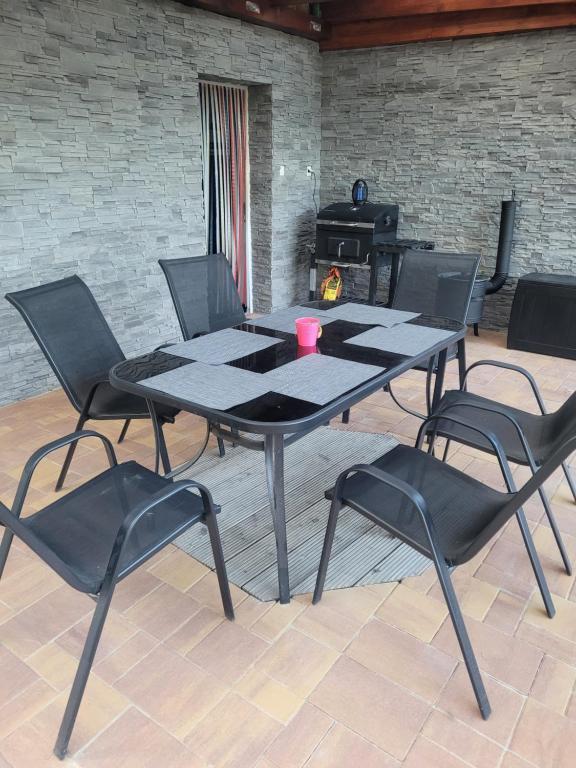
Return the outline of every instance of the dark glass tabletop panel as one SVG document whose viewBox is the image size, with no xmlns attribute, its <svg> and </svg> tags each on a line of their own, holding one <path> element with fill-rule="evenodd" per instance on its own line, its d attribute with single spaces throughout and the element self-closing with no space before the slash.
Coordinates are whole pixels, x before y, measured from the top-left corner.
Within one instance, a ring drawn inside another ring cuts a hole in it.
<svg viewBox="0 0 576 768">
<path fill-rule="evenodd" d="M 248 332 L 281 339 L 283 343 L 272 346 L 226 364 L 262 374 L 273 370 L 313 352 L 351 361 L 381 367 L 389 373 L 386 379 L 394 378 L 395 372 L 399 373 L 412 367 L 409 357 L 351 344 L 344 342 L 374 326 L 338 320 L 325 324 L 316 349 L 309 350 L 298 347 L 295 334 L 281 332 L 254 325 L 243 324 L 237 328 Z M 303 420 L 327 408 L 313 403 L 280 394 L 270 392 L 265 395 L 230 409 L 224 412 L 243 421 L 269 423 L 278 423 Z M 193 360 L 170 354 L 167 347 L 121 363 L 113 368 L 112 379 L 116 386 L 149 397 L 152 391 L 145 388 L 138 389 L 138 384 L 156 375 L 190 364 Z M 419 316 L 408 323 L 451 331 L 458 337 L 462 335 L 463 326 L 459 323 L 443 318 Z M 306 305 L 318 309 L 325 309 L 335 306 L 334 302 L 319 300 Z M 197 408 L 201 412 L 207 409 Z M 186 407 L 183 402 L 179 407 Z"/>
</svg>

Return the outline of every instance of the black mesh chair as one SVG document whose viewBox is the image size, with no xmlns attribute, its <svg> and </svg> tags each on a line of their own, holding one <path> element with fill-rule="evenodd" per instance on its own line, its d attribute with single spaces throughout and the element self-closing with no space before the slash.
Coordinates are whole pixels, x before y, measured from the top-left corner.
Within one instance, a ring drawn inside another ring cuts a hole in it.
<svg viewBox="0 0 576 768">
<path fill-rule="evenodd" d="M 200 335 L 209 333 L 239 325 L 245 321 L 245 312 L 234 279 L 231 267 L 225 255 L 221 253 L 177 259 L 158 260 L 165 275 L 176 312 L 184 340 L 188 340 Z M 223 439 L 218 435 L 217 439 L 220 456 L 226 455 Z M 210 429 L 208 424 L 204 447 L 207 443 Z M 185 465 L 189 467 L 199 457 L 196 457 Z"/>
<path fill-rule="evenodd" d="M 156 440 L 156 468 L 161 455 L 166 472 L 170 469 L 162 429 L 164 423 L 173 422 L 179 410 L 159 405 L 153 407 L 142 398 L 114 389 L 109 382 L 108 375 L 110 367 L 126 359 L 90 290 L 77 275 L 33 288 L 6 294 L 6 299 L 19 311 L 32 333 L 73 406 L 80 413 L 76 428 L 80 431 L 88 420 L 125 420 L 118 442 L 122 442 L 132 419 L 153 418 Z M 77 445 L 73 442 L 69 448 L 55 490 L 60 490 L 64 482 Z"/>
<path fill-rule="evenodd" d="M 205 522 L 209 534 L 225 615 L 232 620 L 234 615 L 216 517 L 217 509 L 207 488 L 190 480 L 175 482 L 159 476 L 134 462 L 118 464 L 110 441 L 96 432 L 78 432 L 53 442 L 35 452 L 24 467 L 11 511 L 0 502 L 0 521 L 5 527 L 0 550 L 0 578 L 15 534 L 74 589 L 95 597 L 96 606 L 60 728 L 54 751 L 60 759 L 65 756 L 116 584 L 196 523 Z M 104 444 L 110 464 L 110 468 L 29 517 L 20 517 L 34 470 L 42 459 L 54 451 L 88 437 L 98 437 Z"/>
<path fill-rule="evenodd" d="M 158 261 L 165 274 L 184 340 L 188 340 L 202 334 L 209 333 L 244 323 L 245 315 L 229 262 L 223 253 L 193 257 Z"/>
<path fill-rule="evenodd" d="M 544 465 L 567 436 L 576 433 L 576 392 L 556 411 L 548 414 L 537 384 L 531 374 L 521 367 L 508 363 L 490 360 L 475 362 L 467 369 L 466 376 L 477 367 L 492 366 L 520 374 L 528 381 L 541 414 L 533 414 L 480 396 L 464 390 L 456 390 L 445 393 L 437 409 L 438 414 L 448 411 L 452 415 L 457 416 L 476 426 L 483 425 L 497 436 L 509 461 L 529 467 L 534 474 L 540 466 Z M 439 421 L 432 437 L 441 436 L 447 438 L 444 454 L 446 460 L 451 440 L 462 443 L 486 452 L 493 452 L 491 444 L 477 431 L 459 426 L 451 421 Z M 566 572 L 572 574 L 572 566 L 544 488 L 539 486 L 538 491 L 561 555 Z M 572 494 L 576 502 L 576 486 L 567 465 L 564 461 L 562 467 Z"/>
<path fill-rule="evenodd" d="M 448 318 L 462 323 L 466 321 L 480 259 L 479 254 L 416 250 L 408 250 L 403 258 L 392 305 L 395 309 Z M 464 342 L 448 351 L 447 360 L 457 359 L 461 377 L 463 377 L 466 366 Z M 427 367 L 426 397 L 428 415 L 431 409 L 431 396 L 432 380 L 437 364 L 437 359 L 433 358 Z M 412 414 L 422 418 L 421 414 L 411 411 L 397 401 L 390 387 L 390 393 L 397 405 Z"/>
<path fill-rule="evenodd" d="M 522 507 L 525 502 L 576 447 L 576 429 L 565 432 L 544 464 L 518 492 L 503 450 L 495 435 L 488 430 L 446 413 L 429 417 L 420 428 L 416 448 L 400 445 L 370 465 L 355 465 L 340 475 L 334 488 L 326 494 L 332 503 L 313 600 L 315 604 L 321 599 L 339 512 L 344 505 L 352 508 L 433 561 L 448 608 L 482 716 L 486 719 L 490 713 L 490 706 L 451 581 L 449 569 L 469 561 L 487 544 L 511 517 L 515 515 L 540 589 L 548 616 L 553 617 L 555 609 L 531 536 Z M 437 425 L 440 419 L 475 432 L 490 444 L 497 458 L 508 488 L 508 493 L 496 491 L 421 450 L 426 432 Z"/>
</svg>

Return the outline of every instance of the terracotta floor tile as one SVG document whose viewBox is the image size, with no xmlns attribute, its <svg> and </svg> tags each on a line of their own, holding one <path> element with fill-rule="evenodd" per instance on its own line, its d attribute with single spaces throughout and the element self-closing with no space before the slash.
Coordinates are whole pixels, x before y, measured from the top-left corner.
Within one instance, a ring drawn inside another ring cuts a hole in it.
<svg viewBox="0 0 576 768">
<path fill-rule="evenodd" d="M 550 656 L 544 656 L 530 693 L 531 697 L 535 699 L 545 706 L 563 715 L 567 707 L 576 682 L 576 667 L 557 660 Z M 573 663 L 576 665 L 576 656 Z"/>
<path fill-rule="evenodd" d="M 525 694 L 529 692 L 542 659 L 542 652 L 530 644 L 516 637 L 511 637 L 486 624 L 468 618 L 466 624 L 471 643 L 480 669 Z M 450 655 L 462 658 L 451 620 L 447 620 L 434 639 L 433 644 Z"/>
<path fill-rule="evenodd" d="M 271 609 L 275 602 L 262 602 L 248 594 L 235 608 L 235 623 L 248 629 L 251 629 L 253 625 Z"/>
<path fill-rule="evenodd" d="M 183 624 L 200 609 L 200 604 L 190 596 L 166 584 L 162 585 L 125 611 L 125 616 L 138 627 L 161 640 L 171 634 Z"/>
<path fill-rule="evenodd" d="M 339 651 L 343 651 L 362 626 L 359 622 L 333 610 L 322 603 L 308 606 L 304 612 L 299 615 L 293 623 L 294 627 L 305 634 Z"/>
<path fill-rule="evenodd" d="M 422 733 L 425 737 L 476 768 L 498 768 L 503 749 L 489 739 L 481 735 L 465 724 L 439 711 L 434 711 L 424 726 Z"/>
<path fill-rule="evenodd" d="M 571 642 L 558 635 L 552 633 L 549 629 L 550 624 L 544 623 L 541 627 L 532 624 L 525 621 L 521 621 L 516 631 L 516 636 L 539 648 L 544 652 L 555 658 L 565 662 L 572 666 L 576 657 L 576 643 Z M 554 619 L 551 620 L 547 618 L 547 622 L 553 622 Z"/>
<path fill-rule="evenodd" d="M 532 700 L 528 700 L 520 719 L 510 747 L 512 751 L 541 768 L 572 768 L 576 751 L 576 729 L 573 721 L 552 711 Z"/>
<path fill-rule="evenodd" d="M 306 768 L 350 768 L 354 766 L 362 766 L 362 768 L 396 768 L 400 765 L 397 761 L 375 746 L 343 726 L 336 723 L 314 752 L 310 761 L 306 764 Z"/>
<path fill-rule="evenodd" d="M 290 629 L 279 638 L 258 663 L 258 668 L 285 685 L 296 695 L 303 698 L 309 694 L 323 678 L 338 656 L 336 652 L 295 630 Z"/>
<path fill-rule="evenodd" d="M 163 764 L 167 768 L 204 768 L 204 763 L 197 759 L 179 742 L 142 713 L 132 708 L 123 714 L 94 740 L 77 758 L 78 764 L 84 768 L 157 768 Z"/>
<path fill-rule="evenodd" d="M 194 729 L 185 742 L 193 752 L 210 764 L 218 768 L 247 768 L 255 763 L 277 735 L 281 727 L 277 722 L 232 692 Z"/>
<path fill-rule="evenodd" d="M 51 592 L 39 601 L 28 607 L 0 626 L 0 641 L 20 657 L 24 658 L 52 640 L 93 610 L 93 603 L 88 597 L 73 590 L 66 585 Z"/>
<path fill-rule="evenodd" d="M 24 688 L 12 699 L 0 707 L 0 741 L 2 739 L 22 725 L 56 698 L 58 692 L 44 680 L 39 678 L 35 682 Z"/>
<path fill-rule="evenodd" d="M 515 754 L 511 752 L 506 752 L 502 761 L 501 768 L 534 768 L 533 764 L 527 762 Z"/>
<path fill-rule="evenodd" d="M 172 634 L 167 637 L 164 641 L 166 645 L 184 656 L 190 651 L 204 638 L 219 625 L 227 621 L 222 611 L 218 612 L 210 608 L 203 606 L 195 613 L 180 627 Z"/>
<path fill-rule="evenodd" d="M 27 659 L 27 664 L 39 675 L 51 685 L 55 689 L 60 691 L 71 685 L 78 666 L 78 659 L 73 656 L 64 649 L 55 643 L 50 643 L 42 647 Z"/>
<path fill-rule="evenodd" d="M 429 642 L 440 628 L 448 612 L 444 603 L 406 587 L 401 582 L 377 611 L 375 616 L 389 624 L 404 630 L 425 642 Z"/>
<path fill-rule="evenodd" d="M 500 591 L 487 613 L 484 619 L 485 623 L 507 634 L 514 634 L 527 606 L 526 601 L 503 591 Z"/>
<path fill-rule="evenodd" d="M 453 676 L 445 688 L 437 705 L 438 709 L 470 726 L 475 730 L 502 745 L 507 745 L 517 721 L 524 703 L 524 698 L 518 693 L 510 688 L 503 685 L 487 675 L 483 674 L 483 680 L 492 708 L 492 713 L 489 719 L 485 721 L 480 714 L 468 674 L 463 664 L 460 664 Z"/>
<path fill-rule="evenodd" d="M 126 673 L 141 660 L 158 644 L 158 640 L 150 635 L 142 631 L 138 631 L 114 651 L 94 665 L 94 672 L 111 685 Z"/>
<path fill-rule="evenodd" d="M 277 768 L 302 768 L 308 759 L 330 728 L 333 722 L 331 718 L 315 707 L 305 703 L 291 721 L 280 733 L 268 748 L 266 755 Z"/>
<path fill-rule="evenodd" d="M 69 753 L 72 755 L 82 748 L 121 714 L 129 705 L 128 700 L 119 692 L 105 683 L 96 676 L 91 674 L 88 681 L 70 743 Z M 60 693 L 56 699 L 36 715 L 30 722 L 43 735 L 42 740 L 46 743 L 53 744 L 56 739 L 69 694 L 69 689 Z"/>
<path fill-rule="evenodd" d="M 62 579 L 54 572 L 49 569 L 38 560 L 35 562 L 31 562 L 29 566 L 18 570 L 10 575 L 4 577 L 0 584 L 0 600 L 14 610 L 20 610 L 30 605 L 62 585 Z"/>
<path fill-rule="evenodd" d="M 216 575 L 211 570 L 207 575 L 200 579 L 188 590 L 186 594 L 192 597 L 201 604 L 209 607 L 218 612 L 223 613 L 222 603 Z M 242 602 L 246 597 L 246 593 L 230 582 L 230 589 L 233 605 L 236 606 Z"/>
<path fill-rule="evenodd" d="M 138 632 L 138 627 L 117 611 L 112 610 L 108 613 L 95 658 L 96 663 L 106 657 Z M 93 615 L 88 615 L 57 638 L 55 642 L 72 656 L 79 659 L 82 653 Z"/>
<path fill-rule="evenodd" d="M 416 741 L 403 765 L 404 768 L 467 768 L 468 764 L 464 762 L 457 757 L 436 744 L 423 737 L 419 737 Z"/>
<path fill-rule="evenodd" d="M 301 708 L 304 702 L 302 698 L 298 697 L 288 688 L 260 670 L 251 668 L 235 686 L 235 691 L 248 701 L 254 704 L 266 713 L 283 724 L 287 724 Z"/>
<path fill-rule="evenodd" d="M 209 672 L 226 684 L 231 685 L 237 682 L 268 648 L 269 644 L 249 631 L 230 621 L 224 621 L 219 625 L 187 654 L 187 658 L 191 660 L 201 668 Z"/>
<path fill-rule="evenodd" d="M 461 569 L 455 569 L 452 575 L 452 582 L 456 592 L 461 609 L 464 615 L 482 621 L 495 601 L 499 593 L 498 588 L 494 586 L 475 578 Z M 440 586 L 437 582 L 429 592 L 430 596 L 441 602 L 444 600 Z"/>
<path fill-rule="evenodd" d="M 432 703 L 437 700 L 443 688 L 449 679 L 457 663 L 455 659 L 402 631 L 387 625 L 378 620 L 373 620 L 362 629 L 347 651 L 347 655 L 367 668 L 384 676 Z"/>
<path fill-rule="evenodd" d="M 8 702 L 38 679 L 38 675 L 27 665 L 7 649 L 0 645 L 0 707 Z"/>
<path fill-rule="evenodd" d="M 554 601 L 556 609 L 556 614 L 552 620 L 549 619 L 540 606 L 537 596 L 534 596 L 527 608 L 524 618 L 525 622 L 537 627 L 544 628 L 549 632 L 573 643 L 576 643 L 576 603 L 554 596 Z"/>
<path fill-rule="evenodd" d="M 366 587 L 355 587 L 350 589 L 327 590 L 323 594 L 321 605 L 332 610 L 353 621 L 364 623 L 372 616 L 382 601 L 378 594 Z M 311 596 L 305 596 L 307 605 L 311 603 Z"/>
<path fill-rule="evenodd" d="M 252 625 L 252 631 L 267 640 L 273 641 L 292 624 L 296 617 L 300 615 L 305 609 L 307 603 L 296 599 L 287 604 L 276 603 L 259 619 Z"/>
<path fill-rule="evenodd" d="M 120 612 L 124 612 L 135 604 L 163 583 L 144 568 L 140 568 L 130 575 L 117 585 L 112 601 L 112 608 Z"/>
<path fill-rule="evenodd" d="M 412 743 L 418 734 L 429 712 L 429 706 L 402 688 L 362 666 L 353 660 L 341 657 L 310 697 L 310 701 L 329 715 L 394 757 L 401 760 L 405 757 Z"/>
<path fill-rule="evenodd" d="M 225 695 L 226 689 L 215 678 L 175 653 L 162 646 L 157 646 L 140 662 L 115 683 L 115 687 L 149 716 L 178 738 L 184 738 L 192 729 Z"/>
<path fill-rule="evenodd" d="M 201 578 L 202 578 L 211 570 L 181 550 L 176 549 L 158 563 L 147 569 L 152 575 L 179 590 L 186 591 Z"/>
<path fill-rule="evenodd" d="M 36 726 L 32 723 L 25 723 L 0 742 L 0 754 L 7 761 L 7 765 L 12 768 L 56 768 L 64 764 L 53 753 L 53 748 L 57 733 L 48 734 L 44 728 Z"/>
</svg>

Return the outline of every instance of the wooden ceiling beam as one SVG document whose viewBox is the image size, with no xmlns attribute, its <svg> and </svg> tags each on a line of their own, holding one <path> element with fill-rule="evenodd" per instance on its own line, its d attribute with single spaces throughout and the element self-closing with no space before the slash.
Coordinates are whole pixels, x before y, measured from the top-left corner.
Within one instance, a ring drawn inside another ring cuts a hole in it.
<svg viewBox="0 0 576 768">
<path fill-rule="evenodd" d="M 545 4 L 541 2 L 537 5 L 517 7 L 492 8 L 481 10 L 401 17 L 352 22 L 332 25 L 330 36 L 321 42 L 321 50 L 326 51 L 376 47 L 395 44 L 489 35 L 576 26 L 576 2 Z"/>
<path fill-rule="evenodd" d="M 183 4 L 220 14 L 245 20 L 255 24 L 274 28 L 281 31 L 305 37 L 318 41 L 326 34 L 328 24 L 304 11 L 289 8 L 273 7 L 268 0 L 178 0 Z"/>
<path fill-rule="evenodd" d="M 356 0 L 352 3 L 348 0 L 330 0 L 330 4 L 323 7 L 323 18 L 332 23 L 353 22 L 371 19 L 404 17 L 434 14 L 491 10 L 505 8 L 512 8 L 536 5 L 574 5 L 575 0 Z M 282 0 L 274 0 L 278 3 Z"/>
</svg>

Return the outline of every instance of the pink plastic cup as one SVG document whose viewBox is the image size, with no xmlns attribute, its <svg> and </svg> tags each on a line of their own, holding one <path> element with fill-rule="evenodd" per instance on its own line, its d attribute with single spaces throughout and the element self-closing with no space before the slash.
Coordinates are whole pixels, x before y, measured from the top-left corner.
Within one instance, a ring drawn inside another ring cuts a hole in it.
<svg viewBox="0 0 576 768">
<path fill-rule="evenodd" d="M 295 320 L 298 345 L 302 347 L 315 347 L 318 339 L 322 334 L 322 327 L 318 318 L 310 317 L 302 317 Z"/>
</svg>

